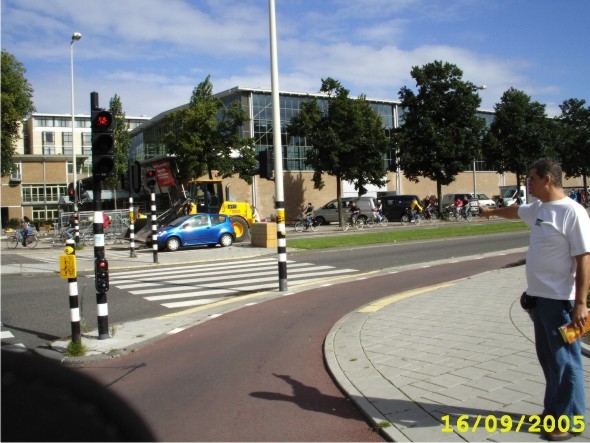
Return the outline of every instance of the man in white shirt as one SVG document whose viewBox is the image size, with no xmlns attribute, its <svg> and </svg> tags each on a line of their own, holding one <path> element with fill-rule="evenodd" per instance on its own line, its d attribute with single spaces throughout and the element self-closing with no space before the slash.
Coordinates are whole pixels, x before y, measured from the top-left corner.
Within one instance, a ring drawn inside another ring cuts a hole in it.
<svg viewBox="0 0 590 443">
<path fill-rule="evenodd" d="M 579 339 L 571 344 L 565 343 L 557 328 L 572 321 L 576 327 L 582 328 L 588 320 L 587 296 L 590 285 L 590 219 L 584 207 L 567 197 L 562 188 L 562 170 L 558 163 L 551 159 L 541 159 L 531 165 L 529 177 L 529 193 L 539 200 L 528 204 L 492 209 L 480 207 L 480 216 L 488 217 L 493 215 L 513 219 L 521 218 L 531 229 L 530 244 L 526 260 L 527 294 L 536 297 L 536 305 L 533 311 L 536 352 L 546 379 L 543 415 L 553 417 L 556 423 L 563 417 L 569 417 L 570 431 L 573 427 L 574 417 L 584 417 L 585 411 L 584 374 Z M 545 434 L 550 441 L 567 440 L 574 435 L 570 432 L 556 429 Z"/>
</svg>

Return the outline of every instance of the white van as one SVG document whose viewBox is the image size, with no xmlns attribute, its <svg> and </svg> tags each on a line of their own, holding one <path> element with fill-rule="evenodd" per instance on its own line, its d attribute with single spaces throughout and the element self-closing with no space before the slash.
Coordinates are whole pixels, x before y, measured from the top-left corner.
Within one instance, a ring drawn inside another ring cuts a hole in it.
<svg viewBox="0 0 590 443">
<path fill-rule="evenodd" d="M 352 202 L 356 200 L 357 206 L 361 209 L 361 214 L 359 217 L 365 220 L 370 216 L 372 211 L 376 206 L 375 204 L 376 198 L 372 197 L 342 197 L 343 215 L 345 218 L 349 216 L 348 211 Z M 314 219 L 319 224 L 339 223 L 338 214 L 338 203 L 337 199 L 334 199 L 319 208 L 314 210 Z"/>
</svg>

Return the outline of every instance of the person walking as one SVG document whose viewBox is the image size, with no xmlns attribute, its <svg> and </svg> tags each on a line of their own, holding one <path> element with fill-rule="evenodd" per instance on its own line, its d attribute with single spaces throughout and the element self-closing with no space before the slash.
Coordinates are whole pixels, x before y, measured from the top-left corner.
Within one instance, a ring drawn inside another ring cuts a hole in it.
<svg viewBox="0 0 590 443">
<path fill-rule="evenodd" d="M 575 419 L 584 421 L 585 408 L 584 379 L 580 339 L 568 345 L 562 338 L 558 330 L 560 326 L 572 322 L 576 328 L 582 328 L 588 320 L 587 298 L 590 285 L 590 219 L 585 209 L 566 195 L 562 186 L 562 169 L 555 160 L 546 158 L 538 160 L 531 165 L 529 175 L 529 192 L 539 200 L 531 203 L 492 209 L 480 206 L 480 215 L 488 218 L 493 215 L 505 218 L 521 219 L 531 228 L 530 243 L 526 258 L 527 294 L 535 298 L 535 306 L 532 310 L 536 352 L 546 380 L 543 416 L 552 416 L 556 423 L 568 417 L 571 431 Z M 561 441 L 571 439 L 573 433 L 556 429 L 545 432 L 549 441 Z"/>
</svg>

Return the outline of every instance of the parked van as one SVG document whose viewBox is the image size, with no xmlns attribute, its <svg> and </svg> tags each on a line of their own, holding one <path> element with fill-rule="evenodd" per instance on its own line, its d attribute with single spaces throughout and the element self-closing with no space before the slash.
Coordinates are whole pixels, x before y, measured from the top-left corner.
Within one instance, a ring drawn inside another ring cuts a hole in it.
<svg viewBox="0 0 590 443">
<path fill-rule="evenodd" d="M 375 202 L 376 198 L 372 197 L 342 197 L 343 213 L 344 217 L 348 217 L 347 212 L 349 211 L 350 205 L 355 200 L 361 211 L 361 215 L 359 217 L 366 219 L 371 215 L 372 210 L 376 207 Z M 315 221 L 319 224 L 339 223 L 338 214 L 338 202 L 336 198 L 314 211 L 314 215 Z"/>
<path fill-rule="evenodd" d="M 416 195 L 384 195 L 380 197 L 382 208 L 382 213 L 387 217 L 389 221 L 400 221 L 402 216 L 406 213 L 406 209 L 409 208 L 413 200 L 417 200 L 422 207 L 421 199 Z"/>
</svg>

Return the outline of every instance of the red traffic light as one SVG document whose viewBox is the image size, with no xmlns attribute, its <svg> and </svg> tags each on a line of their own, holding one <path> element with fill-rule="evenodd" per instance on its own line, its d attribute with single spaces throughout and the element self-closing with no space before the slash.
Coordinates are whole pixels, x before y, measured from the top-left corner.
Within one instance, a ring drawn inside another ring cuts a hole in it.
<svg viewBox="0 0 590 443">
<path fill-rule="evenodd" d="M 149 170 L 148 172 L 147 170 L 146 176 L 148 179 L 151 178 L 155 178 L 155 171 L 153 170 Z"/>
<path fill-rule="evenodd" d="M 107 111 L 101 111 L 95 115 L 92 124 L 92 129 L 95 130 L 102 131 L 110 129 L 113 119 L 113 114 Z"/>
</svg>

